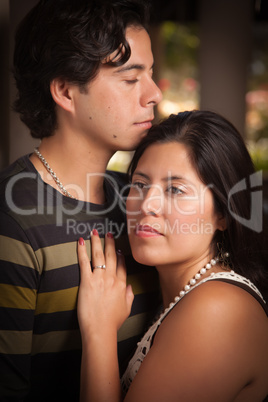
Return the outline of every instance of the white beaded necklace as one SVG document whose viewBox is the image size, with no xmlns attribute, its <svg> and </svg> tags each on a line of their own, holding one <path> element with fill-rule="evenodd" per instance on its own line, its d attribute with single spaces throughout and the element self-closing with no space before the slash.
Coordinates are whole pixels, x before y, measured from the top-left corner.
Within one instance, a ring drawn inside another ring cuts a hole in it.
<svg viewBox="0 0 268 402">
<path fill-rule="evenodd" d="M 75 199 L 65 188 L 58 178 L 56 174 L 52 169 L 46 160 L 40 152 L 38 148 L 35 148 L 34 151 L 44 166 L 55 182 L 59 188 L 63 195 L 67 196 L 70 198 Z"/>
<path fill-rule="evenodd" d="M 174 302 L 170 303 L 169 307 L 166 310 L 170 309 L 175 304 L 187 293 L 190 291 L 191 287 L 195 285 L 198 280 L 209 270 L 219 262 L 220 258 L 218 257 L 214 257 L 202 268 L 194 276 L 185 286 L 179 293 L 179 295 L 174 298 Z M 224 255 L 227 259 L 229 257 L 229 253 L 226 252 Z"/>
</svg>

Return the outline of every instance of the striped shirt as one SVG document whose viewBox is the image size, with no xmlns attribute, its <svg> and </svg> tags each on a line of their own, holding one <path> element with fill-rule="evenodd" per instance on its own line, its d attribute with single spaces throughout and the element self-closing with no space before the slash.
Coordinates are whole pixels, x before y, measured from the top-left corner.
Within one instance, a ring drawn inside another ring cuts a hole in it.
<svg viewBox="0 0 268 402">
<path fill-rule="evenodd" d="M 78 201 L 64 196 L 50 186 L 44 183 L 27 156 L 25 155 L 0 174 L 0 400 L 47 402 L 56 401 L 78 401 L 81 357 L 81 342 L 76 310 L 79 281 L 79 270 L 77 258 L 77 240 L 81 237 L 85 238 L 89 256 L 90 252 L 89 232 L 95 227 L 102 238 L 108 231 L 112 232 L 116 240 L 116 246 L 125 254 L 128 273 L 128 282 L 132 284 L 135 298 L 130 317 L 123 325 L 118 334 L 118 350 L 120 366 L 123 372 L 128 359 L 152 317 L 159 300 L 158 282 L 155 269 L 135 263 L 131 256 L 127 237 L 122 190 L 127 181 L 123 173 L 106 172 L 104 185 L 107 203 L 100 205 Z"/>
</svg>

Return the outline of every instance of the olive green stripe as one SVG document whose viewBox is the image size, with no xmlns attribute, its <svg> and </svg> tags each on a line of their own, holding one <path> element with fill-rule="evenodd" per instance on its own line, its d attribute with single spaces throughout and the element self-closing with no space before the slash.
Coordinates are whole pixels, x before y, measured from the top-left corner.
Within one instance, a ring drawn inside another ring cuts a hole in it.
<svg viewBox="0 0 268 402">
<path fill-rule="evenodd" d="M 29 244 L 4 236 L 0 235 L 0 258 L 1 260 L 39 270 L 38 266 L 43 267 L 47 270 L 55 269 L 78 263 L 77 254 L 77 241 L 41 248 L 35 252 Z M 85 241 L 89 257 L 91 256 L 90 240 Z"/>
<path fill-rule="evenodd" d="M 39 353 L 56 353 L 60 351 L 66 351 L 70 350 L 81 349 L 81 338 L 79 330 L 71 330 L 69 331 L 54 331 L 43 334 L 34 334 L 33 336 L 32 355 L 35 355 Z"/>
<path fill-rule="evenodd" d="M 143 335 L 144 331 L 144 329 L 152 317 L 152 313 L 143 313 L 133 316 L 129 317 L 124 323 L 121 327 L 118 332 L 118 342 L 120 342 L 132 337 L 140 335 Z"/>
<path fill-rule="evenodd" d="M 9 308 L 25 309 L 30 310 L 34 310 L 36 301 L 36 290 L 22 287 L 5 284 L 0 284 L 0 307 Z"/>
<path fill-rule="evenodd" d="M 58 312 L 75 310 L 77 301 L 78 287 L 74 287 L 72 288 L 65 289 L 49 292 L 40 293 L 39 292 L 37 302 L 35 314 L 46 314 Z M 157 290 L 157 285 L 151 281 L 151 277 L 149 272 L 137 275 L 132 275 L 128 277 L 128 283 L 132 285 L 132 288 L 135 295 L 142 294 L 148 292 Z"/>
<path fill-rule="evenodd" d="M 75 310 L 77 301 L 78 287 L 68 288 L 70 289 L 59 290 L 52 292 L 39 293 L 35 313 L 36 315 L 41 314 L 45 314 L 58 312 Z"/>
<path fill-rule="evenodd" d="M 18 331 L 0 330 L 0 353 L 5 354 L 30 354 L 32 346 L 32 331 Z"/>
<path fill-rule="evenodd" d="M 40 266 L 43 267 L 47 271 L 60 268 L 65 267 L 69 265 L 73 265 L 78 263 L 77 250 L 77 242 L 76 241 L 72 242 L 66 243 L 45 247 L 40 249 L 36 251 L 36 255 Z M 89 258 L 91 258 L 91 254 L 90 241 L 86 240 L 85 242 Z"/>
<path fill-rule="evenodd" d="M 37 263 L 34 251 L 29 244 L 1 235 L 0 238 L 0 259 L 4 261 L 29 267 L 29 268 L 36 269 L 37 267 Z"/>
<path fill-rule="evenodd" d="M 70 265 L 77 264 L 77 246 L 75 241 L 70 243 L 66 243 L 42 248 L 36 251 L 36 255 L 38 259 L 40 267 L 44 267 L 45 271 L 47 271 L 59 268 Z"/>
</svg>

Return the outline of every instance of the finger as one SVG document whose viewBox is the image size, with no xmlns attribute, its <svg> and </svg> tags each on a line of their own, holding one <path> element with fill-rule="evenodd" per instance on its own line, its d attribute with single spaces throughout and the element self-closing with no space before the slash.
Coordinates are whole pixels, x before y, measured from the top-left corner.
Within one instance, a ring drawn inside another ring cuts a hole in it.
<svg viewBox="0 0 268 402">
<path fill-rule="evenodd" d="M 97 230 L 93 229 L 91 233 L 90 239 L 91 241 L 91 251 L 92 267 L 94 271 L 100 271 L 103 269 L 97 269 L 100 268 L 105 267 L 105 260 L 102 243 Z"/>
<path fill-rule="evenodd" d="M 90 260 L 89 259 L 86 248 L 85 243 L 83 238 L 80 238 L 78 244 L 78 261 L 80 269 L 81 282 L 82 281 L 83 281 L 90 276 L 91 272 Z"/>
<path fill-rule="evenodd" d="M 107 272 L 114 275 L 116 274 L 117 260 L 117 256 L 115 248 L 115 242 L 112 233 L 108 232 L 105 237 L 105 255 L 106 267 L 108 268 Z"/>
<path fill-rule="evenodd" d="M 127 277 L 127 273 L 124 256 L 120 250 L 117 250 L 117 277 L 122 280 L 126 282 Z"/>
<path fill-rule="evenodd" d="M 129 314 L 130 314 L 133 301 L 134 301 L 134 292 L 133 294 L 132 286 L 129 284 L 126 289 L 126 300 L 128 308 Z"/>
</svg>

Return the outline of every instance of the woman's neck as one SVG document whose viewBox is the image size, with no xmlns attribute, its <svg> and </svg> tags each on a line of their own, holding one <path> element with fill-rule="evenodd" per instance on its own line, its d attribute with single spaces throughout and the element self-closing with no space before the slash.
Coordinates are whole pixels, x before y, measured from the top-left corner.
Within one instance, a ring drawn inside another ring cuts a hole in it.
<svg viewBox="0 0 268 402">
<path fill-rule="evenodd" d="M 184 290 L 185 286 L 189 284 L 193 278 L 197 283 L 201 280 L 209 276 L 213 272 L 219 272 L 223 270 L 223 269 L 220 263 L 218 263 L 216 258 L 207 255 L 206 257 L 199 258 L 194 262 L 184 262 L 184 263 L 168 265 L 159 267 L 159 266 L 156 267 L 159 274 L 159 276 L 162 294 L 164 307 L 166 308 L 170 303 L 174 301 L 175 297 L 180 295 L 180 292 Z"/>
</svg>

